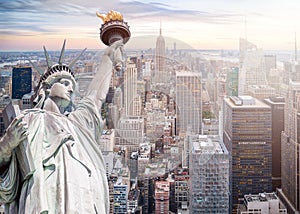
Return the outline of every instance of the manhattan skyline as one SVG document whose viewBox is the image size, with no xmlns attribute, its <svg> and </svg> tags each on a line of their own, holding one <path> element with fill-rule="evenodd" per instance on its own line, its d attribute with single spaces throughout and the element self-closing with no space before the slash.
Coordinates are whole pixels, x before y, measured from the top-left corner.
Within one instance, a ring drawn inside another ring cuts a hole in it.
<svg viewBox="0 0 300 214">
<path fill-rule="evenodd" d="M 155 39 L 158 34 L 161 24 L 163 36 L 173 38 L 183 42 L 196 49 L 238 49 L 238 41 L 240 37 L 247 39 L 265 50 L 294 50 L 295 33 L 300 32 L 299 14 L 300 4 L 297 0 L 284 1 L 280 0 L 267 0 L 262 2 L 257 0 L 230 1 L 215 0 L 207 2 L 193 0 L 181 1 L 164 0 L 159 2 L 154 0 L 134 1 L 130 0 L 122 1 L 118 0 L 106 1 L 95 0 L 85 1 L 73 0 L 66 2 L 54 0 L 14 0 L 10 1 L 6 0 L 0 2 L 0 21 L 1 25 L 0 32 L 0 51 L 12 51 L 41 50 L 42 44 L 51 49 L 58 49 L 63 39 L 67 39 L 70 49 L 79 49 L 83 48 L 94 49 L 105 48 L 99 40 L 99 31 L 102 21 L 95 15 L 96 11 L 104 14 L 110 10 L 116 10 L 123 14 L 125 21 L 129 24 L 132 36 L 127 48 L 147 48 L 155 46 Z M 172 48 L 171 44 L 166 41 L 166 46 Z"/>
</svg>

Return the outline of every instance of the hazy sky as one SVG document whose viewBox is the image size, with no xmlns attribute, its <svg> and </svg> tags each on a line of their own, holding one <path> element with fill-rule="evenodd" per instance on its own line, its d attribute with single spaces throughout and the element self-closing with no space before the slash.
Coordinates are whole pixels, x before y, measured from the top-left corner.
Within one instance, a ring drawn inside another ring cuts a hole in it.
<svg viewBox="0 0 300 214">
<path fill-rule="evenodd" d="M 95 15 L 96 11 L 104 13 L 110 10 L 120 11 L 130 26 L 132 37 L 127 47 L 147 48 L 155 46 L 155 38 L 159 35 L 160 21 L 162 25 L 162 34 L 166 39 L 167 47 L 172 48 L 169 37 L 181 41 L 196 49 L 238 49 L 238 38 L 243 37 L 265 50 L 276 50 L 280 49 L 289 50 L 294 50 L 295 31 L 298 32 L 298 43 L 300 43 L 300 0 L 294 0 L 185 0 L 181 1 L 175 0 L 146 0 L 142 1 L 122 0 L 0 0 L 0 50 L 42 50 L 43 44 L 50 50 L 59 50 L 64 39 L 67 39 L 67 49 L 85 48 L 96 49 L 105 47 L 99 40 L 99 28 L 103 22 Z M 148 40 L 149 36 L 154 39 Z"/>
</svg>

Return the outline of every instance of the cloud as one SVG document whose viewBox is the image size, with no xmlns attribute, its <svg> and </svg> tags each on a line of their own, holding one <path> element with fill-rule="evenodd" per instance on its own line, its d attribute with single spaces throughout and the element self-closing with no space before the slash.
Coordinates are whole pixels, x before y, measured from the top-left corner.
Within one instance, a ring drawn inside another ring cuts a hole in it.
<svg viewBox="0 0 300 214">
<path fill-rule="evenodd" d="M 234 23 L 238 20 L 240 20 L 241 14 L 237 13 L 211 13 L 206 11 L 196 10 L 188 10 L 175 8 L 171 5 L 159 3 L 143 3 L 139 1 L 126 1 L 121 3 L 118 8 L 128 19 L 137 20 L 146 20 L 148 21 L 160 19 L 167 19 L 177 21 L 199 22 L 204 22 L 218 24 L 229 24 Z"/>
</svg>

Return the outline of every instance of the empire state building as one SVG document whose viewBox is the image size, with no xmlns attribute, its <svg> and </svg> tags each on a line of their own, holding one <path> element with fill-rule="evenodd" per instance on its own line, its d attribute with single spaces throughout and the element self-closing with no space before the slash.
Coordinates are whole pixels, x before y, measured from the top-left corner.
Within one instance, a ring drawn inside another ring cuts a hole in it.
<svg viewBox="0 0 300 214">
<path fill-rule="evenodd" d="M 160 26 L 160 34 L 157 39 L 156 41 L 156 45 L 155 62 L 155 69 L 153 77 L 153 83 L 156 84 L 164 83 L 167 81 L 166 78 L 166 71 L 165 52 L 165 40 L 163 36 L 162 35 L 162 30 Z"/>
</svg>

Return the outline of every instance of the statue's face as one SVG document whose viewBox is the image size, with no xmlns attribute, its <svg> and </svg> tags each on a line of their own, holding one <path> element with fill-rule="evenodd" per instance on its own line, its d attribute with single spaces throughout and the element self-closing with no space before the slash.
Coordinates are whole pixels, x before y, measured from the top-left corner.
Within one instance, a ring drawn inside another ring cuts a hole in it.
<svg viewBox="0 0 300 214">
<path fill-rule="evenodd" d="M 65 105 L 67 106 L 71 102 L 71 98 L 73 93 L 73 89 L 74 87 L 73 83 L 70 79 L 64 78 L 62 78 L 53 84 L 50 90 L 50 92 L 49 96 L 55 99 L 55 100 L 59 100 L 64 101 L 57 104 L 61 105 Z"/>
</svg>

